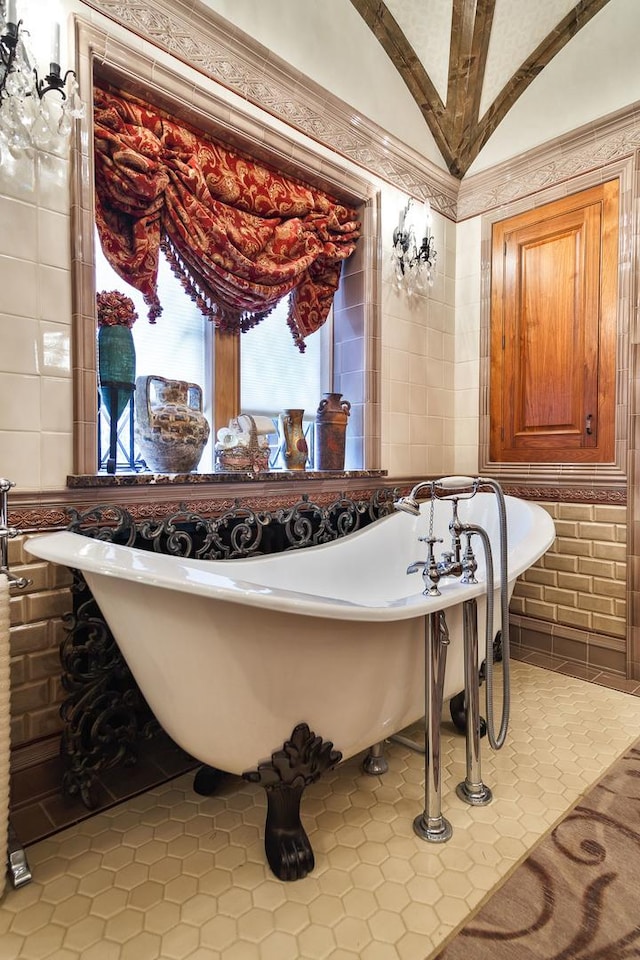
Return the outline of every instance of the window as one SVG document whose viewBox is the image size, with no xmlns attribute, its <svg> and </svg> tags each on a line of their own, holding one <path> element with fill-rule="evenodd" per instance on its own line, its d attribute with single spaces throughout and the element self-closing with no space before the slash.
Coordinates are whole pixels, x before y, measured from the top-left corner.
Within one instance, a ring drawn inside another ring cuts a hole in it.
<svg viewBox="0 0 640 960">
<path fill-rule="evenodd" d="M 342 283 L 334 307 L 333 390 L 341 391 L 352 403 L 347 439 L 346 470 L 381 468 L 380 347 L 380 286 L 376 279 L 381 193 L 368 177 L 345 165 L 341 157 L 323 153 L 320 166 L 316 143 L 296 137 L 295 162 L 288 165 L 294 176 L 341 198 L 356 208 L 364 229 L 360 255 L 344 262 Z M 226 92 L 218 93 L 215 84 L 208 84 L 202 107 L 193 108 L 194 80 L 168 67 L 159 72 L 153 60 L 141 56 L 138 47 L 128 42 L 126 33 L 117 39 L 98 25 L 80 19 L 76 21 L 78 80 L 89 101 L 97 75 L 143 96 L 153 89 L 167 110 L 174 108 L 195 126 L 208 130 L 212 136 L 221 133 L 247 152 L 255 151 L 257 143 L 265 162 L 291 156 L 292 134 L 271 125 L 268 117 L 229 110 Z M 71 148 L 72 166 L 80 175 L 72 177 L 71 229 L 74 243 L 72 298 L 74 359 L 74 428 L 73 473 L 76 478 L 96 474 L 97 424 L 95 297 L 94 266 L 99 254 L 92 231 L 85 228 L 94 211 L 94 185 L 84 149 L 87 140 L 73 140 Z M 214 362 L 229 345 L 218 339 Z M 93 117 L 88 116 L 88 141 L 93 141 Z M 239 384 L 225 393 L 239 397 Z M 345 110 L 341 119 L 348 125 L 351 114 Z M 228 422 L 228 409 L 221 425 Z M 225 361 L 223 370 L 232 369 Z"/>
<path fill-rule="evenodd" d="M 323 393 L 331 389 L 331 370 L 333 311 L 321 329 L 307 339 L 305 354 L 300 354 L 286 326 L 287 301 L 283 300 L 272 313 L 255 328 L 242 336 L 240 345 L 241 369 L 241 409 L 243 413 L 271 417 L 274 423 L 274 434 L 270 436 L 271 453 L 270 464 L 273 469 L 282 466 L 278 450 L 277 422 L 280 413 L 287 408 L 304 409 L 303 423 L 309 451 L 309 464 L 313 465 L 313 453 L 315 413 Z"/>
<path fill-rule="evenodd" d="M 161 256 L 158 277 L 158 287 L 164 311 L 155 324 L 148 324 L 143 296 L 119 277 L 107 261 L 96 235 L 96 290 L 120 290 L 133 300 L 139 317 L 132 328 L 136 354 L 136 377 L 152 375 L 192 382 L 202 387 L 205 412 L 211 428 L 210 438 L 200 460 L 199 471 L 207 473 L 214 471 L 215 411 L 213 364 L 215 337 L 213 325 L 203 317 L 174 276 L 165 258 Z M 308 338 L 306 352 L 301 354 L 295 344 L 286 323 L 287 303 L 285 299 L 255 328 L 240 337 L 240 412 L 270 417 L 274 422 L 274 433 L 270 438 L 272 450 L 271 467 L 279 467 L 278 454 L 277 422 L 280 412 L 290 406 L 305 409 L 304 418 L 310 450 L 313 443 L 313 421 L 320 397 L 331 388 L 331 317 L 318 332 Z M 144 463 L 135 448 L 132 412 L 128 407 L 122 414 L 118 427 L 117 464 L 120 470 L 144 469 Z M 102 407 L 99 411 L 99 469 L 104 472 L 107 468 L 110 444 L 110 424 L 107 412 Z M 224 390 L 224 382 L 218 388 Z"/>
</svg>

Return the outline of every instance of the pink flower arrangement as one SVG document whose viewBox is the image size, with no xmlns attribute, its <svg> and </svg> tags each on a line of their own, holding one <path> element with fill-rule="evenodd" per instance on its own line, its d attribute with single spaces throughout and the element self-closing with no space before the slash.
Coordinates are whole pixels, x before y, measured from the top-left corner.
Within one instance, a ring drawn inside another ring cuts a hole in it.
<svg viewBox="0 0 640 960">
<path fill-rule="evenodd" d="M 116 290 L 98 292 L 96 296 L 98 323 L 99 327 L 116 326 L 124 326 L 131 328 L 138 317 L 133 300 L 129 297 Z"/>
</svg>

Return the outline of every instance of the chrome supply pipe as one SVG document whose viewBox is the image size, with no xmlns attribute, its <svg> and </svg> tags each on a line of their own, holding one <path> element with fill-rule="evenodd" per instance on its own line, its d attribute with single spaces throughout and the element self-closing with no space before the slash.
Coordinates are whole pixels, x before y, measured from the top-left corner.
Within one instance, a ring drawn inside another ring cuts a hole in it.
<svg viewBox="0 0 640 960">
<path fill-rule="evenodd" d="M 23 577 L 18 577 L 10 572 L 8 561 L 8 541 L 19 535 L 22 532 L 8 525 L 8 492 L 16 483 L 0 477 L 0 574 L 4 574 L 12 586 L 23 589 L 33 581 Z"/>
<path fill-rule="evenodd" d="M 490 478 L 477 478 L 478 485 L 491 487 L 496 495 L 499 521 L 500 572 L 501 625 L 503 676 L 502 684 L 503 694 L 502 712 L 499 733 L 495 734 L 493 702 L 493 638 L 487 637 L 486 668 L 486 710 L 487 736 L 493 749 L 500 749 L 504 744 L 507 735 L 510 716 L 510 652 L 508 574 L 508 555 L 506 505 L 502 488 L 496 481 Z M 490 584 L 493 588 L 493 577 Z"/>
<path fill-rule="evenodd" d="M 422 569 L 426 595 L 439 596 L 438 582 L 441 577 L 460 577 L 462 583 L 475 584 L 477 564 L 471 545 L 471 536 L 478 535 L 482 542 L 485 556 L 486 594 L 485 654 L 487 685 L 487 731 L 490 744 L 496 751 L 504 745 L 508 728 L 510 705 L 509 675 L 508 586 L 506 507 L 501 487 L 491 478 L 453 476 L 417 483 L 408 495 L 397 500 L 393 507 L 414 516 L 420 516 L 419 492 L 430 489 L 431 505 L 428 536 L 418 538 L 428 544 L 428 559 L 409 564 L 407 574 Z M 421 838 L 435 842 L 449 840 L 453 829 L 441 813 L 440 750 L 439 726 L 443 700 L 448 633 L 436 643 L 438 624 L 444 622 L 444 611 L 425 617 L 425 808 L 423 814 L 414 820 L 414 830 Z M 466 778 L 457 788 L 458 797 L 475 806 L 491 802 L 492 794 L 482 781 L 480 765 L 480 731 L 478 663 L 477 600 L 473 598 L 463 603 L 465 692 L 467 715 L 466 740 Z M 473 498 L 481 486 L 489 486 L 496 494 L 499 525 L 501 614 L 503 633 L 506 639 L 503 679 L 503 709 L 499 734 L 495 733 L 493 710 L 493 624 L 495 583 L 490 539 L 486 531 L 478 525 L 460 522 L 458 514 L 458 500 Z M 451 535 L 451 549 L 443 553 L 440 561 L 434 560 L 433 545 L 440 540 L 434 536 L 434 504 L 436 498 L 453 500 L 453 513 L 449 528 Z M 415 749 L 413 742 L 396 735 L 393 739 Z M 468 539 L 464 555 L 461 547 L 462 534 Z"/>
<path fill-rule="evenodd" d="M 464 656 L 465 702 L 467 716 L 466 725 L 466 778 L 456 786 L 456 795 L 469 805 L 487 805 L 492 799 L 492 792 L 483 782 L 481 772 L 480 741 L 479 687 L 477 675 L 478 643 L 477 614 L 477 600 L 474 598 L 463 602 Z"/>
<path fill-rule="evenodd" d="M 499 524 L 501 617 L 503 657 L 503 703 L 500 729 L 496 735 L 495 728 L 493 702 L 493 636 L 487 634 L 486 649 L 486 690 L 487 734 L 491 747 L 497 750 L 503 746 L 507 736 L 510 713 L 510 676 L 509 661 L 510 655 L 507 534 L 506 507 L 503 493 L 499 484 L 491 478 L 454 475 L 434 480 L 418 482 L 407 496 L 398 499 L 394 504 L 394 508 L 417 517 L 421 513 L 417 498 L 419 493 L 426 488 L 431 489 L 431 499 L 471 499 L 483 485 L 490 487 L 496 495 Z M 454 519 L 450 525 L 454 539 L 459 532 L 471 532 L 470 525 L 456 523 L 456 506 L 454 502 Z M 458 572 L 457 565 L 437 564 L 440 576 Z M 493 579 L 487 578 L 487 603 L 493 610 Z M 409 572 L 421 566 L 427 574 L 427 564 L 419 561 L 409 567 Z M 481 532 L 486 535 L 482 528 L 474 528 L 473 532 Z M 446 567 L 452 567 L 448 573 Z"/>
<path fill-rule="evenodd" d="M 439 725 L 442 711 L 447 648 L 449 644 L 449 636 L 443 611 L 439 611 L 425 616 L 425 807 L 423 813 L 414 819 L 413 826 L 415 833 L 422 839 L 432 842 L 444 842 L 452 837 L 452 825 L 443 817 L 441 807 L 441 757 Z"/>
</svg>

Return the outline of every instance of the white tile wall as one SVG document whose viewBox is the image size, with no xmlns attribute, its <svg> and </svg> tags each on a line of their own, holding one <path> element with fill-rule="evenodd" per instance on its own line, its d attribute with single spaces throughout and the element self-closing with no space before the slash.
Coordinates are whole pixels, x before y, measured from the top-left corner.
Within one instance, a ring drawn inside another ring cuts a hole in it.
<svg viewBox="0 0 640 960">
<path fill-rule="evenodd" d="M 41 319 L 38 328 L 37 353 L 40 371 L 44 376 L 67 378 L 71 377 L 71 329 L 68 324 L 60 323 L 52 323 Z"/>
<path fill-rule="evenodd" d="M 40 412 L 40 380 L 38 376 L 31 376 L 22 374 L 4 373 L 2 377 L 3 390 L 2 403 L 0 403 L 0 430 L 14 430 L 22 432 L 39 431 L 41 427 Z"/>
<path fill-rule="evenodd" d="M 382 240 L 383 244 L 382 298 L 383 310 L 382 330 L 383 348 L 382 381 L 382 440 L 383 464 L 391 476 L 419 476 L 435 473 L 450 472 L 453 467 L 455 444 L 453 395 L 455 370 L 455 305 L 453 297 L 455 272 L 456 238 L 454 225 L 435 213 L 432 227 L 438 256 L 435 281 L 425 296 L 409 296 L 403 291 L 397 291 L 393 283 L 390 242 L 401 200 L 400 195 L 388 189 L 383 194 Z"/>
<path fill-rule="evenodd" d="M 37 270 L 35 261 L 19 259 L 12 256 L 0 256 L 0 287 L 2 299 L 1 306 L 4 313 L 20 317 L 32 318 L 36 315 L 37 291 L 36 281 Z"/>
<path fill-rule="evenodd" d="M 14 315 L 0 314 L 0 343 L 3 347 L 0 351 L 0 373 L 29 374 L 36 374 L 38 370 L 38 352 L 37 348 L 38 324 L 35 319 L 22 318 L 18 321 Z"/>
<path fill-rule="evenodd" d="M 64 159 L 42 155 L 34 160 L 15 160 L 4 155 L 0 171 L 0 332 L 0 474 L 14 480 L 22 492 L 65 487 L 67 475 L 72 472 L 71 292 L 69 218 L 68 162 Z"/>
<path fill-rule="evenodd" d="M 69 268 L 62 268 L 38 263 L 37 273 L 38 303 L 37 315 L 39 319 L 55 322 L 69 327 L 71 314 L 71 287 L 69 273 Z"/>
<path fill-rule="evenodd" d="M 481 236 L 481 224 L 480 217 L 456 224 L 455 305 L 455 390 L 453 400 L 456 429 L 454 468 L 456 473 L 467 474 L 476 474 L 478 470 L 479 416 L 479 348 L 480 326 L 481 270 L 480 246 Z"/>
</svg>

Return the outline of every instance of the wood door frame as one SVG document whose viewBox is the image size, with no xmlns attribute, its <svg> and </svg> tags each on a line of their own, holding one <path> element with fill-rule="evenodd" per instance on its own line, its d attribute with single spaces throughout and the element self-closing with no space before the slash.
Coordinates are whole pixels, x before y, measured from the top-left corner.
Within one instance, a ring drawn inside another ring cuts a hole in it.
<svg viewBox="0 0 640 960">
<path fill-rule="evenodd" d="M 626 491 L 630 379 L 629 337 L 631 312 L 632 193 L 634 170 L 633 157 L 610 165 L 604 170 L 598 170 L 488 212 L 481 220 L 482 285 L 480 319 L 479 434 L 479 471 L 503 482 L 531 487 L 599 487 L 619 491 Z M 619 180 L 619 255 L 617 285 L 618 293 L 616 338 L 615 431 L 614 460 L 608 463 L 503 463 L 490 459 L 490 390 L 492 229 L 495 223 L 613 179 Z"/>
</svg>

